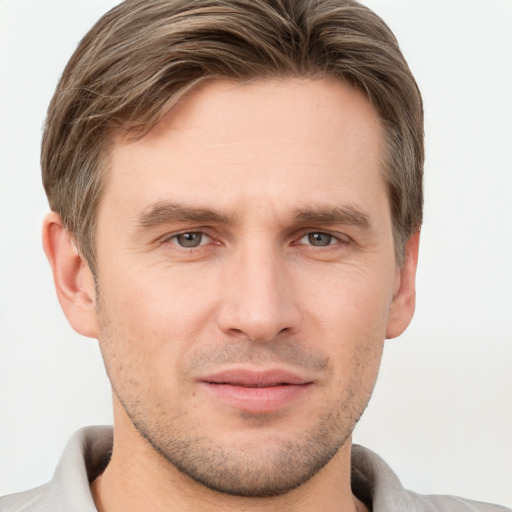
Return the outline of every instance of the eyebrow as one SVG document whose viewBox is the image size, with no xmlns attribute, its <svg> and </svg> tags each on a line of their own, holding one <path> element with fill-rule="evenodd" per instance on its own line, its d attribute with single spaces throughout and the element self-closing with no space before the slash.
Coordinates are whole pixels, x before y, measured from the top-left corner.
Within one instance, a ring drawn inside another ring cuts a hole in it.
<svg viewBox="0 0 512 512">
<path fill-rule="evenodd" d="M 154 204 L 143 211 L 138 218 L 137 222 L 137 226 L 142 229 L 152 228 L 161 225 L 177 222 L 208 223 L 225 224 L 230 223 L 230 218 L 224 214 L 207 209 L 198 208 L 185 206 L 178 203 L 164 201 Z"/>
<path fill-rule="evenodd" d="M 152 228 L 162 225 L 183 222 L 206 224 L 229 224 L 234 222 L 234 218 L 220 212 L 208 209 L 187 206 L 173 202 L 163 201 L 154 204 L 145 209 L 139 216 L 137 220 L 137 227 L 143 230 Z M 355 205 L 348 205 L 341 207 L 329 207 L 323 206 L 297 209 L 292 212 L 292 222 L 299 223 L 306 223 L 326 225 L 349 225 L 359 227 L 365 230 L 370 230 L 371 226 L 370 218 L 365 212 Z"/>
<path fill-rule="evenodd" d="M 341 207 L 315 207 L 295 210 L 294 215 L 294 219 L 299 222 L 316 224 L 331 225 L 349 225 L 359 227 L 365 230 L 370 230 L 372 226 L 369 215 L 355 205 L 348 205 Z"/>
</svg>

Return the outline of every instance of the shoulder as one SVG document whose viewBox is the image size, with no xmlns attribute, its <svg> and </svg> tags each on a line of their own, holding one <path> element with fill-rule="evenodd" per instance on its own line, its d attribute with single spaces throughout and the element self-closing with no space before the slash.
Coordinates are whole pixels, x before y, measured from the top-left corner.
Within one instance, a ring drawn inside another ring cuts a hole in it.
<svg viewBox="0 0 512 512">
<path fill-rule="evenodd" d="M 13 494 L 0 498 L 0 512 L 96 512 L 96 508 L 91 494 L 89 482 L 93 480 L 104 468 L 108 462 L 112 445 L 112 428 L 104 426 L 98 427 L 87 427 L 76 432 L 69 441 L 61 457 L 52 479 L 49 483 L 28 491 Z"/>
<path fill-rule="evenodd" d="M 27 491 L 0 497 L 0 510 L 3 512 L 53 512 L 55 508 L 50 484 L 47 484 Z"/>
<path fill-rule="evenodd" d="M 352 445 L 352 485 L 354 493 L 363 501 L 371 503 L 373 512 L 426 512 L 512 512 L 512 509 L 496 505 L 469 500 L 453 496 L 429 495 L 421 495 L 405 489 L 397 476 L 381 457 L 370 450 L 358 445 Z"/>
<path fill-rule="evenodd" d="M 510 508 L 488 503 L 484 503 L 453 496 L 429 495 L 421 495 L 408 491 L 412 501 L 417 505 L 417 510 L 423 512 L 511 512 Z"/>
</svg>

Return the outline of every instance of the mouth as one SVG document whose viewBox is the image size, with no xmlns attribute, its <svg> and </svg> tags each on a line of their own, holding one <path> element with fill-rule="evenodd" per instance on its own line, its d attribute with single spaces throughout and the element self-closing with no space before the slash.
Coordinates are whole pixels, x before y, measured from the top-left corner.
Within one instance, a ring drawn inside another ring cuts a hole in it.
<svg viewBox="0 0 512 512">
<path fill-rule="evenodd" d="M 300 399 L 313 385 L 313 381 L 303 377 L 295 373 L 279 369 L 260 371 L 241 369 L 231 369 L 201 378 L 199 383 L 212 397 L 228 407 L 255 414 L 262 414 L 272 412 L 289 407 Z"/>
</svg>

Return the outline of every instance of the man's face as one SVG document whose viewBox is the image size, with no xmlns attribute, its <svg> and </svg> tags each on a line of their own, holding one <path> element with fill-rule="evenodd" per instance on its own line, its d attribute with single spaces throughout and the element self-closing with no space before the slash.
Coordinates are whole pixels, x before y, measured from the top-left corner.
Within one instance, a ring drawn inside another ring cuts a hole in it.
<svg viewBox="0 0 512 512">
<path fill-rule="evenodd" d="M 135 142 L 118 141 L 114 147 L 98 218 L 97 242 L 99 339 L 118 408 L 161 455 L 182 471 L 211 488 L 238 495 L 270 495 L 284 492 L 303 483 L 325 465 L 345 442 L 366 405 L 374 385 L 400 273 L 395 264 L 390 211 L 382 170 L 383 135 L 377 114 L 363 96 L 345 84 L 329 80 L 285 79 L 244 85 L 215 80 L 195 89 L 145 137 Z"/>
</svg>

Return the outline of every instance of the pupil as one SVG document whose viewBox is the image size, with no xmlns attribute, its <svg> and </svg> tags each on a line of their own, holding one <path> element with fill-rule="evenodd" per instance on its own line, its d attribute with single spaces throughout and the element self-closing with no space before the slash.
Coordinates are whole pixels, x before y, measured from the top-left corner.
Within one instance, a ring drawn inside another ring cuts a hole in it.
<svg viewBox="0 0 512 512">
<path fill-rule="evenodd" d="M 312 233 L 308 235 L 308 239 L 311 244 L 311 245 L 318 246 L 326 246 L 330 245 L 332 238 L 332 236 L 324 233 Z"/>
<path fill-rule="evenodd" d="M 200 245 L 202 236 L 200 233 L 183 233 L 177 237 L 178 243 L 183 247 L 196 247 Z"/>
</svg>

